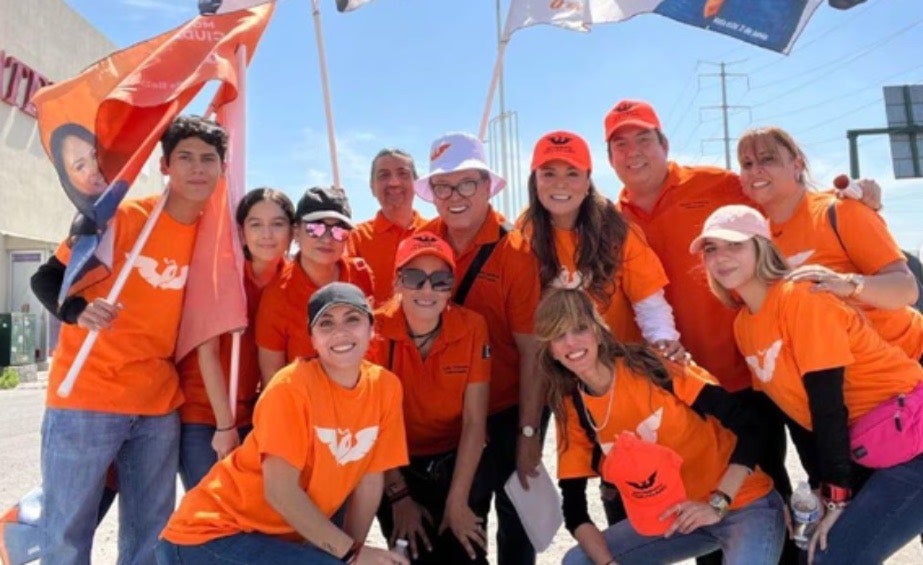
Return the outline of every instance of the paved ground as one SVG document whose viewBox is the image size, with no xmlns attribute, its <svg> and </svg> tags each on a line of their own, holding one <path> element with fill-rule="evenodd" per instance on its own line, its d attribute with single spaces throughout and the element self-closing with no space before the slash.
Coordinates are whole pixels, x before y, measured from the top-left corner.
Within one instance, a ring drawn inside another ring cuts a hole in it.
<svg viewBox="0 0 923 565">
<path fill-rule="evenodd" d="M 40 449 L 40 433 L 45 391 L 42 384 L 29 384 L 13 390 L 0 392 L 0 470 L 0 510 L 7 508 L 40 481 L 39 459 Z M 93 563 L 110 564 L 116 562 L 117 509 L 113 508 L 98 530 L 94 546 Z M 539 563 L 545 564 L 559 563 L 565 551 L 575 543 L 563 527 L 558 533 L 551 547 L 540 556 Z M 892 565 L 907 565 L 923 563 L 923 549 L 918 541 L 909 544 L 887 562 Z M 554 452 L 549 443 L 546 447 L 545 463 L 554 476 Z M 796 460 L 790 459 L 787 465 L 795 481 L 803 476 Z M 605 523 L 601 508 L 597 501 L 591 511 L 598 524 Z M 383 540 L 374 526 L 372 543 L 383 545 Z M 496 526 L 492 516 L 491 531 Z M 595 492 L 595 486 L 591 485 L 589 492 Z M 590 495 L 591 505 L 596 497 Z"/>
</svg>

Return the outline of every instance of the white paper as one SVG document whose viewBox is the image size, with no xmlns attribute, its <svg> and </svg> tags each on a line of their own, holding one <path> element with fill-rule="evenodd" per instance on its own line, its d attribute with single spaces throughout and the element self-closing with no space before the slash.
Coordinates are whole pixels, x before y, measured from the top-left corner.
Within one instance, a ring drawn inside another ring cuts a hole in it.
<svg viewBox="0 0 923 565">
<path fill-rule="evenodd" d="M 542 552 L 548 548 L 557 532 L 563 523 L 563 514 L 561 500 L 558 490 L 544 465 L 540 464 L 538 468 L 539 476 L 528 478 L 529 486 L 529 491 L 523 489 L 516 473 L 513 473 L 505 483 L 504 489 L 515 507 L 521 522 L 533 546 L 537 552 Z"/>
</svg>

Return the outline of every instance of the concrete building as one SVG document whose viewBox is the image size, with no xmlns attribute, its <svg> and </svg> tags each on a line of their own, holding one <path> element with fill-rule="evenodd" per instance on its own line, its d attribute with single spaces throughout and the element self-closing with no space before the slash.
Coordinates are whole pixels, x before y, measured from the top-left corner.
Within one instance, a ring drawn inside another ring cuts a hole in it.
<svg viewBox="0 0 923 565">
<path fill-rule="evenodd" d="M 55 171 L 42 146 L 33 107 L 29 103 L 29 97 L 42 85 L 72 77 L 88 65 L 116 50 L 116 46 L 62 0 L 0 0 L 0 137 L 0 312 L 29 312 L 37 315 L 36 347 L 42 360 L 55 343 L 57 325 L 31 293 L 29 279 L 39 265 L 47 259 L 67 234 L 75 209 L 64 193 Z M 132 196 L 147 194 L 161 189 L 161 177 L 151 161 L 132 189 Z"/>
</svg>

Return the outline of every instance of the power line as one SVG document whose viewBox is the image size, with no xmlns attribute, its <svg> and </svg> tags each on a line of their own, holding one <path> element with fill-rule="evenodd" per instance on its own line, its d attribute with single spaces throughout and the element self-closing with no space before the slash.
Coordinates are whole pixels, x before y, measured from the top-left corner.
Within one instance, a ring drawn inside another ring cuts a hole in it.
<svg viewBox="0 0 923 565">
<path fill-rule="evenodd" d="M 837 95 L 819 102 L 770 116 L 760 118 L 763 120 L 775 120 L 815 108 L 827 105 L 832 102 L 841 101 L 852 96 L 872 89 L 876 89 L 880 88 L 879 84 L 893 79 L 900 76 L 918 69 L 923 68 L 923 64 L 919 64 L 911 68 L 900 71 L 883 78 L 872 81 L 870 81 L 876 83 L 872 86 L 865 86 L 846 93 Z"/>
<path fill-rule="evenodd" d="M 799 76 L 826 68 L 827 72 L 822 73 L 813 77 L 809 80 L 785 91 L 780 94 L 776 94 L 765 100 L 752 104 L 753 107 L 758 107 L 778 101 L 778 99 L 814 84 L 820 79 L 836 72 L 840 67 L 857 60 L 867 55 L 876 49 L 923 23 L 923 18 L 894 33 L 871 46 L 866 50 L 852 56 L 839 65 L 828 69 L 826 64 L 796 75 Z M 782 82 L 783 79 L 776 82 Z"/>
</svg>

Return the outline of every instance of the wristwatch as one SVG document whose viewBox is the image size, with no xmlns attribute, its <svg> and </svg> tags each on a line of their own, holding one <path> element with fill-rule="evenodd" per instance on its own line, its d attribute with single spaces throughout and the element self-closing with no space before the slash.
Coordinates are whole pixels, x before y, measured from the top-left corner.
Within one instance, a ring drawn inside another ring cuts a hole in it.
<svg viewBox="0 0 923 565">
<path fill-rule="evenodd" d="M 533 426 L 529 425 L 525 425 L 520 428 L 521 434 L 527 438 L 533 438 L 536 434 L 536 430 Z"/>
<path fill-rule="evenodd" d="M 848 297 L 851 298 L 857 297 L 864 289 L 865 285 L 865 277 L 860 274 L 851 274 L 847 276 L 847 281 L 854 286 L 854 290 L 850 293 Z"/>
<path fill-rule="evenodd" d="M 711 493 L 708 503 L 716 512 L 720 520 L 727 514 L 731 502 L 731 498 L 723 492 L 719 490 L 716 490 Z"/>
</svg>

